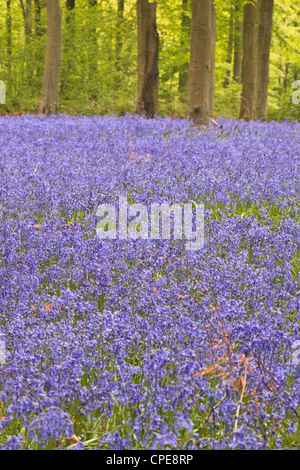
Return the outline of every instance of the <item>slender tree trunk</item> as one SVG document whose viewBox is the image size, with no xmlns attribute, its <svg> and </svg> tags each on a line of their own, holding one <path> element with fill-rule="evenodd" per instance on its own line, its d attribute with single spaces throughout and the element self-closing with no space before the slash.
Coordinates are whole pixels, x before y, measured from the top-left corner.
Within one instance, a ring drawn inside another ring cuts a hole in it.
<svg viewBox="0 0 300 470">
<path fill-rule="evenodd" d="M 31 57 L 29 57 L 31 50 L 28 51 L 28 47 L 30 44 L 32 37 L 32 29 L 33 23 L 32 19 L 33 15 L 33 11 L 32 0 L 20 0 L 23 16 L 24 21 L 25 41 L 25 47 L 24 51 L 25 53 L 26 75 L 27 79 L 32 79 L 33 73 L 33 69 Z"/>
<path fill-rule="evenodd" d="M 256 79 L 258 45 L 257 42 L 258 12 L 257 5 L 249 4 L 245 4 L 244 7 L 243 32 L 243 51 L 242 74 L 243 87 L 241 100 L 240 119 L 252 120 L 254 107 Z"/>
<path fill-rule="evenodd" d="M 58 92 L 62 50 L 62 29 L 61 31 L 62 13 L 61 6 L 59 0 L 46 0 L 47 14 L 47 44 L 45 66 L 40 109 L 40 113 L 47 115 L 58 112 Z"/>
<path fill-rule="evenodd" d="M 67 12 L 66 13 L 66 21 L 68 28 L 68 32 L 72 35 L 76 34 L 75 33 L 75 0 L 66 0 L 66 2 L 65 3 Z M 73 38 L 69 38 L 69 40 L 71 39 Z"/>
<path fill-rule="evenodd" d="M 12 47 L 12 28 L 11 7 L 11 0 L 7 0 L 6 3 L 7 10 L 6 13 L 6 23 L 7 43 L 7 74 L 9 78 L 11 74 L 11 67 Z"/>
<path fill-rule="evenodd" d="M 201 122 L 205 124 L 209 121 L 209 100 L 210 78 L 210 61 L 211 49 L 210 45 L 211 9 L 211 0 L 192 0 L 191 40 L 188 91 L 188 113 L 190 117 L 195 122 Z"/>
<path fill-rule="evenodd" d="M 123 45 L 123 32 L 124 10 L 124 0 L 118 0 L 117 22 L 116 42 L 115 51 L 116 63 L 115 61 L 117 71 L 120 71 L 121 67 L 120 66 L 120 62 Z"/>
<path fill-rule="evenodd" d="M 64 61 L 62 62 L 61 75 L 59 93 L 61 96 L 69 80 L 70 72 L 75 69 L 76 64 L 74 46 L 75 37 L 76 33 L 75 20 L 75 0 L 66 0 L 65 4 L 66 6 L 66 26 L 63 44 L 63 53 Z"/>
<path fill-rule="evenodd" d="M 91 12 L 90 18 L 92 22 L 91 27 L 89 32 L 90 36 L 90 45 L 88 51 L 89 62 L 88 71 L 88 79 L 90 86 L 90 95 L 92 100 L 97 100 L 98 96 L 98 85 L 97 81 L 98 71 L 98 49 L 97 34 L 94 20 L 94 16 L 95 8 L 97 5 L 97 0 L 89 0 L 90 14 Z"/>
<path fill-rule="evenodd" d="M 30 41 L 30 38 L 32 34 L 32 0 L 26 0 L 25 4 L 24 0 L 20 0 L 24 21 L 25 34 L 25 38 L 26 44 Z"/>
<path fill-rule="evenodd" d="M 285 63 L 284 73 L 283 86 L 284 90 L 288 89 L 287 88 L 288 81 L 289 69 L 291 64 L 289 63 Z"/>
<path fill-rule="evenodd" d="M 214 0 L 212 0 L 211 5 L 211 28 L 210 51 L 210 68 L 209 91 L 209 116 L 212 118 L 214 114 L 214 110 L 215 88 L 215 59 L 216 41 L 217 23 L 215 3 Z"/>
<path fill-rule="evenodd" d="M 242 84 L 242 44 L 243 24 L 241 16 L 242 9 L 242 5 L 241 0 L 235 0 L 235 14 L 234 37 L 234 57 L 233 74 L 233 78 L 238 84 Z"/>
<path fill-rule="evenodd" d="M 232 4 L 231 6 L 229 24 L 229 32 L 228 36 L 227 53 L 226 62 L 228 65 L 228 67 L 226 71 L 226 75 L 224 80 L 223 85 L 224 88 L 228 87 L 230 79 L 230 68 L 229 68 L 232 62 L 233 45 L 234 33 L 234 12 Z"/>
<path fill-rule="evenodd" d="M 38 37 L 42 36 L 46 33 L 46 29 L 42 26 L 42 20 L 41 18 L 42 10 L 45 6 L 45 0 L 34 0 L 34 29 L 36 37 Z"/>
<path fill-rule="evenodd" d="M 140 115 L 144 113 L 148 118 L 158 114 L 158 88 L 159 74 L 158 61 L 159 39 L 156 22 L 156 12 L 157 2 L 149 3 L 148 0 L 137 0 L 138 37 L 138 88 L 137 111 Z"/>
<path fill-rule="evenodd" d="M 259 19 L 258 34 L 258 53 L 257 76 L 256 82 L 255 105 L 254 114 L 253 118 L 258 120 L 261 119 L 266 120 L 267 116 L 267 102 L 269 78 L 269 67 L 270 49 L 272 32 L 273 0 L 258 0 Z"/>
<path fill-rule="evenodd" d="M 42 24 L 42 8 L 45 8 L 44 0 L 34 0 L 34 5 L 33 12 L 34 10 L 33 21 L 34 33 L 36 39 L 41 38 L 46 34 L 46 28 Z M 36 52 L 35 50 L 36 55 L 35 62 L 35 68 L 34 73 L 37 77 L 42 78 L 43 60 L 43 56 L 42 52 L 41 47 L 37 47 Z"/>
<path fill-rule="evenodd" d="M 185 49 L 186 40 L 186 36 L 190 34 L 191 23 L 190 16 L 186 13 L 189 5 L 189 0 L 182 0 L 181 28 L 182 37 L 181 42 L 181 49 Z M 189 65 L 187 61 L 179 71 L 179 81 L 178 90 L 181 96 L 186 96 L 188 80 L 188 73 Z"/>
</svg>

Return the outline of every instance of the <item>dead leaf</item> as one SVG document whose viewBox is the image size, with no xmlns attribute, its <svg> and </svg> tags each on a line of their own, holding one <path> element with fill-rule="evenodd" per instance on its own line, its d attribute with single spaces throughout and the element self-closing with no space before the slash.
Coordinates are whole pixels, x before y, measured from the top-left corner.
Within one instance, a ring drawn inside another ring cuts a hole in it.
<svg viewBox="0 0 300 470">
<path fill-rule="evenodd" d="M 66 443 L 71 444 L 77 444 L 80 440 L 76 435 L 72 435 L 72 436 L 66 439 Z"/>
</svg>

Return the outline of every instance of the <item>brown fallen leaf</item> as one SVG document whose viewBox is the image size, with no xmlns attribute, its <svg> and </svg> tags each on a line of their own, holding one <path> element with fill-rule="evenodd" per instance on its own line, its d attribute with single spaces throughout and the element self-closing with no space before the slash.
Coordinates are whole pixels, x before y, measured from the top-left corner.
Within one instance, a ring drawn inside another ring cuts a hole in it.
<svg viewBox="0 0 300 470">
<path fill-rule="evenodd" d="M 71 444 L 77 444 L 80 440 L 76 435 L 72 435 L 72 436 L 66 439 L 66 443 Z"/>
</svg>

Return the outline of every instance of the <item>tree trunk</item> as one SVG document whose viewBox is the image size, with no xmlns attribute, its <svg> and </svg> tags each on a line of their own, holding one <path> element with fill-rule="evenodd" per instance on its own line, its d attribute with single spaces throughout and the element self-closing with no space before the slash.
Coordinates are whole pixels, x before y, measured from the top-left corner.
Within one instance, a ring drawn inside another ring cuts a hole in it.
<svg viewBox="0 0 300 470">
<path fill-rule="evenodd" d="M 60 0 L 46 0 L 47 14 L 47 44 L 45 66 L 40 109 L 40 113 L 47 115 L 57 112 L 58 106 L 58 92 L 62 50 L 62 33 L 61 29 L 62 15 Z"/>
<path fill-rule="evenodd" d="M 6 15 L 6 22 L 7 42 L 7 73 L 8 77 L 10 77 L 11 71 L 11 66 L 12 46 L 12 28 L 11 7 L 11 0 L 7 0 L 6 3 L 7 8 Z"/>
<path fill-rule="evenodd" d="M 26 0 L 26 4 L 25 5 L 23 0 L 20 0 L 24 21 L 25 33 L 25 38 L 26 44 L 28 43 L 32 34 L 32 0 Z"/>
<path fill-rule="evenodd" d="M 210 78 L 210 57 L 211 53 L 210 40 L 211 14 L 211 0 L 192 0 L 191 40 L 190 57 L 188 88 L 188 114 L 196 123 L 202 121 L 203 125 L 209 122 L 209 100 Z"/>
<path fill-rule="evenodd" d="M 258 53 L 257 76 L 256 82 L 255 105 L 254 114 L 253 118 L 258 120 L 261 119 L 266 120 L 267 116 L 267 102 L 269 78 L 269 67 L 270 49 L 272 32 L 273 0 L 258 0 L 259 21 L 258 32 L 258 46 L 259 44 Z"/>
<path fill-rule="evenodd" d="M 75 34 L 75 26 L 74 22 L 75 18 L 75 0 L 66 0 L 66 2 L 65 3 L 67 12 L 66 13 L 66 22 L 68 26 L 68 30 L 72 35 Z"/>
<path fill-rule="evenodd" d="M 235 15 L 234 38 L 234 57 L 233 74 L 233 78 L 238 84 L 242 84 L 242 44 L 243 24 L 241 16 L 242 8 L 241 0 L 235 0 Z"/>
<path fill-rule="evenodd" d="M 285 63 L 284 71 L 283 86 L 284 90 L 288 89 L 287 88 L 288 80 L 289 70 L 291 63 Z"/>
<path fill-rule="evenodd" d="M 256 79 L 258 45 L 257 40 L 257 30 L 258 12 L 257 5 L 249 4 L 245 4 L 244 7 L 243 32 L 243 50 L 242 73 L 242 77 L 243 87 L 241 100 L 240 119 L 252 120 L 254 107 Z"/>
<path fill-rule="evenodd" d="M 182 39 L 181 40 L 181 48 L 185 50 L 185 46 L 186 42 L 185 39 L 188 34 L 190 34 L 191 23 L 189 15 L 187 13 L 187 9 L 189 5 L 189 0 L 182 0 L 181 26 Z M 179 74 L 179 79 L 178 90 L 181 96 L 186 96 L 188 80 L 188 74 L 189 64 L 185 63 L 181 69 L 180 67 Z"/>
<path fill-rule="evenodd" d="M 90 14 L 91 25 L 89 30 L 90 40 L 90 44 L 88 50 L 88 58 L 89 62 L 88 71 L 88 79 L 90 87 L 90 96 L 92 100 L 97 100 L 98 96 L 98 78 L 97 80 L 98 72 L 98 50 L 97 33 L 94 20 L 95 10 L 96 5 L 97 7 L 97 0 L 89 0 Z"/>
<path fill-rule="evenodd" d="M 229 68 L 232 62 L 233 44 L 234 24 L 234 11 L 232 5 L 231 8 L 230 12 L 229 29 L 228 40 L 227 49 L 227 53 L 226 62 L 228 65 L 228 67 L 226 71 L 226 75 L 223 83 L 223 87 L 226 88 L 228 87 L 230 79 L 230 68 Z"/>
<path fill-rule="evenodd" d="M 158 87 L 159 75 L 158 62 L 159 40 L 156 23 L 156 10 L 157 2 L 150 3 L 146 0 L 137 0 L 138 37 L 138 87 L 137 114 L 145 114 L 148 118 L 158 114 Z"/>
<path fill-rule="evenodd" d="M 34 26 L 35 34 L 38 38 L 39 37 L 46 33 L 46 31 L 44 27 L 42 27 L 42 23 L 41 16 L 42 8 L 45 7 L 44 0 L 34 0 Z"/>
<path fill-rule="evenodd" d="M 211 119 L 214 114 L 214 109 L 215 87 L 215 59 L 216 39 L 217 21 L 216 14 L 216 10 L 214 0 L 212 0 L 211 5 L 211 28 L 210 51 L 210 68 L 209 91 L 209 115 Z"/>
<path fill-rule="evenodd" d="M 118 0 L 117 22 L 116 42 L 115 51 L 116 63 L 115 61 L 117 71 L 120 71 L 121 67 L 120 66 L 120 61 L 123 45 L 123 31 L 124 9 L 124 0 Z"/>
<path fill-rule="evenodd" d="M 63 50 L 62 54 L 64 58 L 61 69 L 61 77 L 59 90 L 59 94 L 62 95 L 69 80 L 70 74 L 75 68 L 77 63 L 75 59 L 74 43 L 75 39 L 76 32 L 75 21 L 75 0 L 66 0 L 65 4 L 66 8 L 66 27 L 64 37 L 63 46 Z"/>
</svg>

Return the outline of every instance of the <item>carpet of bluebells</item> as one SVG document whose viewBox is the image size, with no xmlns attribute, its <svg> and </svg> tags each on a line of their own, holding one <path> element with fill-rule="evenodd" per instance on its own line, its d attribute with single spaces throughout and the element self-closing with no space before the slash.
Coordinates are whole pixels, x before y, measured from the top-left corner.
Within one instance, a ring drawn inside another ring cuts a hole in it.
<svg viewBox="0 0 300 470">
<path fill-rule="evenodd" d="M 300 340 L 300 123 L 248 123 L 220 118 L 207 128 L 195 127 L 187 120 L 164 118 L 149 120 L 128 115 L 121 117 L 58 117 L 22 116 L 0 118 L 0 338 L 5 347 L 0 356 L 0 449 L 269 449 L 300 448 L 300 367 L 295 342 Z M 98 205 L 105 203 L 117 204 L 120 195 L 127 196 L 130 203 L 203 203 L 205 207 L 205 246 L 197 251 L 186 250 L 184 240 L 99 239 L 96 233 Z"/>
</svg>

